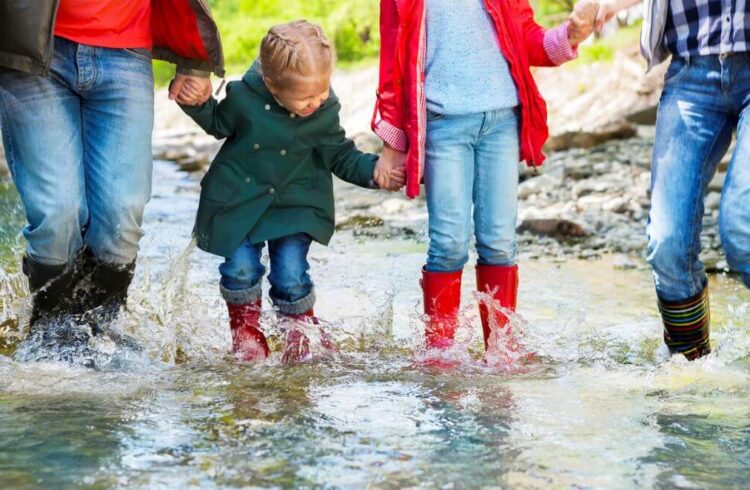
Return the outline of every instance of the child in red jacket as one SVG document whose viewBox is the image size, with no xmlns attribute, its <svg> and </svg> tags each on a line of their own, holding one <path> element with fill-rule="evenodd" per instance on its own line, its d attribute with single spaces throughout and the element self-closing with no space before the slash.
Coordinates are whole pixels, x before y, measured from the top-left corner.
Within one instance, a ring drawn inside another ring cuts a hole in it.
<svg viewBox="0 0 750 490">
<path fill-rule="evenodd" d="M 548 135 L 545 104 L 530 73 L 530 66 L 555 66 L 576 57 L 576 46 L 591 33 L 599 5 L 589 0 L 577 4 L 567 23 L 547 31 L 535 22 L 528 0 L 416 0 L 408 3 L 397 0 L 381 0 L 381 39 L 380 80 L 373 129 L 385 142 L 384 156 L 395 168 L 405 161 L 407 176 L 406 190 L 408 197 L 416 197 L 424 181 L 429 215 L 429 251 L 422 277 L 428 348 L 448 348 L 453 342 L 459 308 L 462 271 L 468 259 L 470 235 L 473 221 L 478 259 L 476 270 L 478 290 L 492 296 L 491 307 L 479 305 L 486 348 L 490 345 L 491 333 L 506 327 L 508 320 L 503 311 L 515 311 L 518 280 L 515 231 L 517 208 L 518 160 L 537 166 L 543 162 L 542 146 Z"/>
</svg>

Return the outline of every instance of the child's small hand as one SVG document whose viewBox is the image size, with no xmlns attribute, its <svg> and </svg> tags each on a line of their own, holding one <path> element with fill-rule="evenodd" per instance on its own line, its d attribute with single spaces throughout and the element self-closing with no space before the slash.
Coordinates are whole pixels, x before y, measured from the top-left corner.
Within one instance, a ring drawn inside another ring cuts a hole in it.
<svg viewBox="0 0 750 490">
<path fill-rule="evenodd" d="M 169 96 L 170 100 L 176 100 L 179 104 L 193 106 L 202 104 L 211 97 L 212 87 L 211 82 L 209 78 L 204 78 L 177 74 L 175 78 L 170 85 Z"/>
<path fill-rule="evenodd" d="M 406 157 L 405 153 L 385 147 L 376 165 L 374 172 L 373 179 L 377 184 L 379 188 L 391 191 L 397 191 L 405 185 L 406 175 L 404 165 Z"/>
<path fill-rule="evenodd" d="M 573 12 L 569 15 L 568 34 L 568 38 L 571 45 L 576 46 L 582 42 L 593 33 L 594 27 L 599 9 L 599 2 L 595 0 L 581 0 L 575 6 Z"/>
</svg>

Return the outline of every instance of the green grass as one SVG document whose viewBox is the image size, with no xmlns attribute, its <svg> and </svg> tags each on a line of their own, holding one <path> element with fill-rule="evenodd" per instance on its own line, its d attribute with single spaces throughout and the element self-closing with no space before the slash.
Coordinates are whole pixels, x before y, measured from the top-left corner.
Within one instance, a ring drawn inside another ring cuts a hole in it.
<svg viewBox="0 0 750 490">
<path fill-rule="evenodd" d="M 582 46 L 579 50 L 579 58 L 572 63 L 576 64 L 588 64 L 596 62 L 610 62 L 614 60 L 615 52 L 631 46 L 637 46 L 641 29 L 641 21 L 631 26 L 620 28 L 612 35 L 608 37 L 595 40 L 594 44 Z"/>
</svg>

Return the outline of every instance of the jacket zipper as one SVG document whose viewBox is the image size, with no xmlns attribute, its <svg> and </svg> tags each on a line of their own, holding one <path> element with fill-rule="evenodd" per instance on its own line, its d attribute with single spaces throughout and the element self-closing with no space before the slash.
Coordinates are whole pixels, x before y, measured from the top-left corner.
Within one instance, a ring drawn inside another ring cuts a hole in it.
<svg viewBox="0 0 750 490">
<path fill-rule="evenodd" d="M 49 73 L 54 52 L 54 31 L 56 20 L 57 15 L 59 8 L 59 0 L 56 0 L 54 5 L 53 10 L 49 33 L 48 34 L 48 39 L 49 39 L 46 57 L 45 64 L 42 75 L 45 77 L 47 77 Z"/>
<path fill-rule="evenodd" d="M 514 68 L 518 70 L 518 64 L 515 56 L 515 52 L 512 51 L 511 44 L 508 38 L 507 27 L 502 20 L 502 17 L 492 2 L 486 2 L 486 5 L 491 9 L 494 14 L 495 25 L 501 25 L 502 34 L 498 28 L 498 35 L 502 36 L 501 51 L 504 45 L 507 51 L 502 52 L 511 67 L 511 75 Z M 524 117 L 524 106 L 527 113 L 530 110 L 527 89 L 519 87 L 519 97 L 523 92 L 523 97 L 522 106 L 520 111 L 522 128 L 520 132 L 522 136 L 525 136 L 526 143 L 530 152 L 533 152 L 533 146 L 531 140 L 529 130 L 523 131 Z M 538 170 L 536 160 L 537 156 L 532 153 L 529 162 L 536 172 Z"/>
</svg>

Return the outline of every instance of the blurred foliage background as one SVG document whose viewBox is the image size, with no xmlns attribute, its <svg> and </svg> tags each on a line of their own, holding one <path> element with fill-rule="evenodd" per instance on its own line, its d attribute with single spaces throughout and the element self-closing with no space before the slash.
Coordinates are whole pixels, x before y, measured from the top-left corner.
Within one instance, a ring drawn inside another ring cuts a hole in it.
<svg viewBox="0 0 750 490">
<path fill-rule="evenodd" d="M 242 74 L 257 56 L 260 41 L 270 27 L 276 24 L 302 18 L 320 24 L 335 44 L 338 52 L 340 67 L 347 68 L 364 63 L 376 62 L 379 46 L 379 0 L 208 0 L 221 33 L 224 46 L 227 74 Z M 616 39 L 603 39 L 581 49 L 581 62 L 606 61 L 613 57 L 614 50 L 624 45 L 637 41 L 639 26 L 632 26 L 617 34 Z M 550 27 L 564 21 L 575 2 L 571 0 L 532 0 L 537 19 L 542 24 Z M 174 75 L 174 66 L 161 62 L 154 62 L 157 85 L 165 85 Z"/>
</svg>

